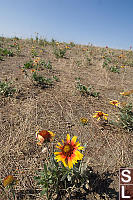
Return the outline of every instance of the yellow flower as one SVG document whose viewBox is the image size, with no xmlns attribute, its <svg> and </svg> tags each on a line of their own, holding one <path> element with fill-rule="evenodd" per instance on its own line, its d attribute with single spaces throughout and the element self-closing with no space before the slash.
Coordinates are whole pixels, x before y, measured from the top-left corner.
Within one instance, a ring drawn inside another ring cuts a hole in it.
<svg viewBox="0 0 133 200">
<path fill-rule="evenodd" d="M 126 96 L 127 96 L 133 93 L 133 90 L 128 90 L 130 91 L 120 93 L 121 95 Z"/>
<path fill-rule="evenodd" d="M 76 164 L 78 160 L 82 160 L 83 156 L 83 154 L 82 154 L 77 150 L 81 150 L 85 147 L 80 146 L 80 143 L 75 141 L 77 140 L 77 138 L 75 135 L 71 140 L 70 142 L 70 136 L 71 135 L 67 134 L 66 141 L 65 143 L 62 139 L 63 145 L 61 145 L 58 141 L 58 145 L 60 146 L 55 146 L 61 150 L 60 152 L 55 152 L 54 154 L 56 155 L 55 158 L 57 161 L 57 162 L 62 161 L 62 163 L 63 163 L 65 167 L 69 167 L 70 169 L 74 167 L 72 166 Z"/>
<path fill-rule="evenodd" d="M 81 118 L 80 120 L 83 125 L 86 125 L 88 123 L 88 119 L 86 118 Z"/>
<path fill-rule="evenodd" d="M 125 58 L 125 55 L 123 54 L 121 54 L 117 57 L 120 58 Z"/>
<path fill-rule="evenodd" d="M 121 103 L 116 100 L 112 100 L 111 102 L 110 100 L 110 104 L 114 105 L 115 106 L 119 106 L 120 104 Z"/>
<path fill-rule="evenodd" d="M 45 130 L 41 130 L 43 131 L 38 131 L 36 132 L 36 136 L 37 140 L 38 140 L 40 141 L 36 144 L 41 145 L 45 142 L 49 142 L 52 141 L 53 137 L 54 139 L 55 134 L 53 132 Z"/>
<path fill-rule="evenodd" d="M 14 180 L 16 183 L 16 178 L 15 178 L 11 175 L 9 175 L 5 177 L 3 181 L 3 186 L 5 187 L 10 185 L 14 183 Z"/>
<path fill-rule="evenodd" d="M 68 46 L 64 47 L 67 49 L 70 49 L 70 47 Z"/>
<path fill-rule="evenodd" d="M 94 113 L 93 118 L 99 118 L 96 120 L 100 120 L 101 118 L 107 120 L 107 117 L 105 117 L 109 115 L 107 114 L 106 114 L 101 111 L 96 111 L 96 113 Z"/>
<path fill-rule="evenodd" d="M 121 68 L 125 68 L 125 66 L 121 66 Z"/>
</svg>

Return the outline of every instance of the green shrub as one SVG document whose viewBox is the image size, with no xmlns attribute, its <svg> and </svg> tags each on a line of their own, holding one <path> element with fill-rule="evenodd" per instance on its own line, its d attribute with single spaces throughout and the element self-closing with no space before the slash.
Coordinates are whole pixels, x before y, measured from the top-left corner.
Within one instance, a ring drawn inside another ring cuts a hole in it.
<svg viewBox="0 0 133 200">
<path fill-rule="evenodd" d="M 34 64 L 32 60 L 30 60 L 30 61 L 24 64 L 24 68 L 26 69 L 30 69 L 34 67 L 34 65 L 32 64 Z"/>
<path fill-rule="evenodd" d="M 10 87 L 10 83 L 5 82 L 1 82 L 0 80 L 0 95 L 3 95 L 7 97 L 10 96 L 14 95 L 12 94 L 17 90 L 15 89 Z"/>
<path fill-rule="evenodd" d="M 111 66 L 110 69 L 110 71 L 116 73 L 120 73 L 120 71 L 118 67 L 116 66 Z"/>
<path fill-rule="evenodd" d="M 66 50 L 67 49 L 59 49 L 61 48 L 57 49 L 58 48 L 54 49 L 54 54 L 56 57 L 57 58 L 63 58 L 65 56 Z"/>
<path fill-rule="evenodd" d="M 123 125 L 121 126 L 129 131 L 133 131 L 133 117 L 132 104 L 131 103 L 126 106 L 120 109 L 120 114 L 119 112 L 120 116 L 120 125 Z"/>
<path fill-rule="evenodd" d="M 91 86 L 87 87 L 85 85 L 81 84 L 79 78 L 77 81 L 77 88 L 81 93 L 83 95 L 89 95 L 95 97 L 99 97 L 99 92 L 97 92 L 93 90 L 93 86 L 89 85 Z"/>
<path fill-rule="evenodd" d="M 37 84 L 38 85 L 42 87 L 43 88 L 47 87 L 51 85 L 52 85 L 53 81 L 49 78 L 46 78 L 36 73 L 36 70 L 34 73 L 33 71 L 32 78 Z"/>
<path fill-rule="evenodd" d="M 0 56 L 6 56 L 13 57 L 14 55 L 15 54 L 11 51 L 5 48 L 6 49 L 0 48 Z"/>
</svg>

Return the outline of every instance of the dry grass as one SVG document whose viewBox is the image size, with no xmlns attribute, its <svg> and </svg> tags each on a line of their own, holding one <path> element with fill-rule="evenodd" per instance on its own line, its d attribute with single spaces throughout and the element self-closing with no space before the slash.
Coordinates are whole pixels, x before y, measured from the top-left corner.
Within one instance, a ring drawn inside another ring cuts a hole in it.
<svg viewBox="0 0 133 200">
<path fill-rule="evenodd" d="M 66 133 L 70 133 L 70 136 L 77 135 L 82 144 L 86 143 L 87 147 L 84 161 L 89 157 L 89 164 L 95 173 L 101 174 L 109 172 L 112 180 L 104 192 L 106 197 L 102 198 L 99 197 L 101 186 L 98 181 L 99 176 L 95 177 L 95 186 L 93 192 L 86 194 L 86 196 L 79 199 L 115 199 L 118 197 L 110 197 L 108 192 L 112 187 L 117 194 L 118 191 L 118 171 L 121 166 L 129 167 L 133 167 L 132 149 L 133 145 L 132 134 L 124 130 L 120 127 L 116 127 L 112 125 L 105 125 L 92 118 L 93 114 L 97 109 L 109 114 L 109 119 L 114 119 L 118 117 L 118 109 L 109 104 L 109 100 L 116 99 L 123 102 L 120 92 L 132 89 L 133 83 L 133 68 L 129 66 L 125 69 L 120 68 L 120 74 L 111 72 L 102 67 L 104 60 L 105 59 L 101 58 L 103 49 L 98 47 L 85 46 L 77 45 L 66 52 L 66 58 L 61 58 L 57 59 L 53 53 L 53 48 L 49 43 L 46 47 L 42 47 L 37 44 L 34 45 L 36 48 L 40 58 L 47 61 L 51 61 L 53 68 L 52 70 L 45 69 L 39 72 L 43 75 L 50 77 L 54 75 L 60 78 L 60 82 L 54 82 L 53 87 L 42 89 L 34 85 L 31 79 L 31 69 L 27 70 L 28 76 L 25 75 L 18 66 L 22 66 L 31 59 L 31 52 L 32 44 L 30 40 L 17 40 L 21 47 L 21 53 L 12 57 L 6 57 L 4 61 L 0 61 L 0 81 L 12 81 L 14 86 L 18 91 L 11 97 L 0 96 L 0 147 L 1 151 L 0 158 L 0 176 L 2 179 L 10 173 L 16 176 L 20 181 L 16 188 L 18 191 L 18 199 L 41 199 L 37 191 L 38 188 L 34 182 L 33 177 L 38 169 L 42 167 L 47 155 L 42 154 L 42 148 L 36 145 L 35 132 L 39 129 L 52 130 L 56 135 L 55 142 L 60 140 L 66 136 Z M 80 77 L 82 83 L 88 86 L 91 85 L 100 93 L 100 97 L 96 98 L 91 96 L 81 96 L 80 92 L 76 89 L 76 83 L 75 78 Z M 121 50 L 110 50 L 115 53 L 112 56 L 109 52 L 110 49 L 104 49 L 112 59 L 116 59 L 121 63 L 126 61 L 124 60 L 121 61 L 117 56 L 121 54 Z M 15 41 L 5 39 L 1 42 L 2 46 L 7 47 Z M 81 127 L 80 120 L 81 117 L 86 117 L 88 120 L 88 125 Z M 91 58 L 91 64 L 87 64 L 86 55 Z M 132 97 L 125 97 L 124 101 L 132 101 Z M 43 54 L 38 50 L 44 49 Z M 88 47 L 88 51 L 81 50 Z M 123 51 L 125 55 L 129 51 Z M 77 61 L 80 61 L 80 65 L 77 65 Z M 60 44 L 61 48 L 65 44 Z M 99 184 L 99 189 L 97 185 Z"/>
</svg>

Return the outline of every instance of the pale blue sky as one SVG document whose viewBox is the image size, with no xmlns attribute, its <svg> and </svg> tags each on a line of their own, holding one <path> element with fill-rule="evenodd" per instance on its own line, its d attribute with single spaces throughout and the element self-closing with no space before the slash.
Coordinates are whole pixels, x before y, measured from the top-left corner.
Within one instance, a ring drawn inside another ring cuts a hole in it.
<svg viewBox="0 0 133 200">
<path fill-rule="evenodd" d="M 53 38 L 59 41 L 64 41 L 68 42 L 73 41 L 77 43 L 84 44 L 88 44 L 89 42 L 96 46 L 107 46 L 114 48 L 129 49 L 130 46 L 133 46 L 133 0 L 0 0 L 0 35 L 8 36 L 12 37 L 15 36 L 24 37 L 28 37 L 35 36 L 35 32 L 39 32 L 39 35 L 49 40 Z"/>
</svg>

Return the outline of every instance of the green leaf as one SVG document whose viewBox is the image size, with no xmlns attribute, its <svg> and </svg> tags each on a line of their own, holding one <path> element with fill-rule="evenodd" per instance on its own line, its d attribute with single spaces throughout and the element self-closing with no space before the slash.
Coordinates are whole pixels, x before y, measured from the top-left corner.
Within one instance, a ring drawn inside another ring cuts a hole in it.
<svg viewBox="0 0 133 200">
<path fill-rule="evenodd" d="M 48 189 L 49 188 L 43 188 L 43 189 L 40 193 L 40 195 L 43 195 L 47 193 Z"/>
<path fill-rule="evenodd" d="M 67 172 L 62 176 L 61 181 L 63 181 L 67 178 L 68 174 L 68 172 Z"/>
</svg>

